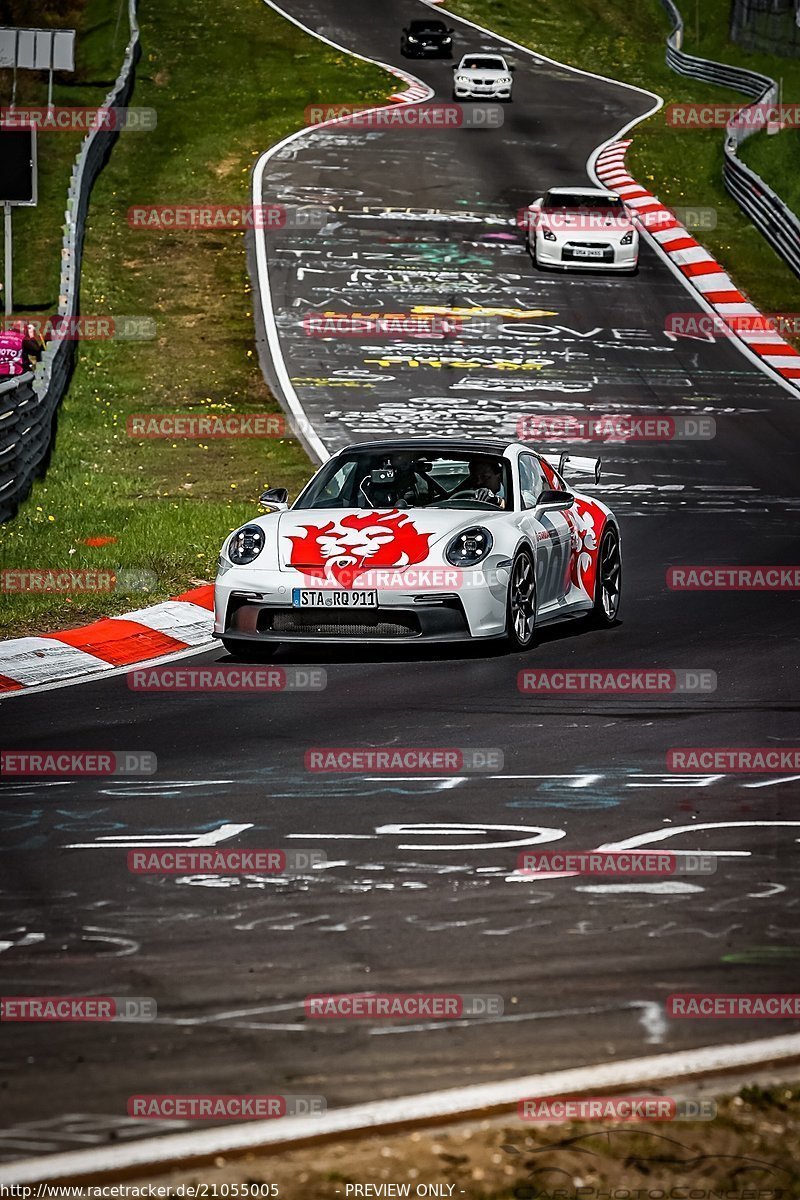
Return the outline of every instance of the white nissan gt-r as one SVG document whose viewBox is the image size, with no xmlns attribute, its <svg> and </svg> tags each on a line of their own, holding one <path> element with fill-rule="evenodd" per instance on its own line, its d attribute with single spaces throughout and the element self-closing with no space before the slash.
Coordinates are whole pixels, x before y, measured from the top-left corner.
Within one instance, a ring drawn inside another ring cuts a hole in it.
<svg viewBox="0 0 800 1200">
<path fill-rule="evenodd" d="M 638 268 L 639 234 L 632 212 L 617 193 L 600 188 L 586 187 L 554 187 L 526 209 L 526 243 L 535 265 L 546 267 L 612 270 L 634 273 Z"/>
<path fill-rule="evenodd" d="M 406 439 L 352 445 L 329 458 L 289 508 L 285 488 L 270 489 L 260 500 L 270 511 L 231 533 L 222 546 L 215 588 L 215 636 L 236 656 L 258 655 L 282 643 L 341 642 L 397 643 L 504 638 L 517 650 L 532 646 L 537 624 L 563 618 L 588 617 L 601 627 L 616 622 L 621 600 L 621 552 L 619 527 L 611 511 L 600 501 L 567 489 L 561 471 L 591 472 L 599 480 L 599 460 L 561 456 L 557 464 L 521 443 L 451 439 Z"/>
</svg>

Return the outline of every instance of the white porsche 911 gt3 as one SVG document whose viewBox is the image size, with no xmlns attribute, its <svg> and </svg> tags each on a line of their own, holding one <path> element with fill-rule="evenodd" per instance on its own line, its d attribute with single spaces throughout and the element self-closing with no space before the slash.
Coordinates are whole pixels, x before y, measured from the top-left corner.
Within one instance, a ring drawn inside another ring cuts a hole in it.
<svg viewBox="0 0 800 1200">
<path fill-rule="evenodd" d="M 503 56 L 496 54 L 474 53 L 464 55 L 458 65 L 454 66 L 453 93 L 453 100 L 472 99 L 492 99 L 504 101 L 512 100 L 512 74 L 515 68 L 509 65 Z"/>
<path fill-rule="evenodd" d="M 555 187 L 528 207 L 526 221 L 526 244 L 536 266 L 612 270 L 634 273 L 638 267 L 639 235 L 632 212 L 617 193 L 600 188 L 584 187 Z"/>
<path fill-rule="evenodd" d="M 618 523 L 602 502 L 567 489 L 561 471 L 591 472 L 599 480 L 600 461 L 562 455 L 557 464 L 521 443 L 451 439 L 404 439 L 352 445 L 329 458 L 289 508 L 286 489 L 270 489 L 260 500 L 270 511 L 231 533 L 222 547 L 215 589 L 215 635 L 232 654 L 258 656 L 282 643 L 339 642 L 397 643 L 503 638 L 519 650 L 533 645 L 537 623 L 586 616 L 599 625 L 612 625 L 618 617 L 621 595 L 621 550 Z"/>
</svg>

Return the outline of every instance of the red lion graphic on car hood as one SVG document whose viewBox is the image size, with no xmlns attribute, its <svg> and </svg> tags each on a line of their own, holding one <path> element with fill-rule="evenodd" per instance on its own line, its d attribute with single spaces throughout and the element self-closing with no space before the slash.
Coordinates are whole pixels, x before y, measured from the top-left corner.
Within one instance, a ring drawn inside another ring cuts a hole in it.
<svg viewBox="0 0 800 1200">
<path fill-rule="evenodd" d="M 362 574 L 376 568 L 403 568 L 420 563 L 427 557 L 432 534 L 419 532 L 406 513 L 395 510 L 384 512 L 372 511 L 363 515 L 352 514 L 337 520 L 329 520 L 323 525 L 303 525 L 304 535 L 294 534 L 286 535 L 293 546 L 287 563 L 312 576 L 333 581 L 344 587 L 350 586 Z"/>
</svg>

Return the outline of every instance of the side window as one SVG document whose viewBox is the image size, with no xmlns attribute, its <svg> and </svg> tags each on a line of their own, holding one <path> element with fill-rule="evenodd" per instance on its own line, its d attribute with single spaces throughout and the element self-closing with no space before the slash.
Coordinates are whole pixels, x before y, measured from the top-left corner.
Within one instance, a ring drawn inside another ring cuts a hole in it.
<svg viewBox="0 0 800 1200">
<path fill-rule="evenodd" d="M 542 491 L 546 489 L 548 485 L 541 467 L 537 459 L 532 454 L 521 454 L 519 460 L 519 467 L 522 507 L 526 509 L 535 507 L 538 498 Z"/>
</svg>

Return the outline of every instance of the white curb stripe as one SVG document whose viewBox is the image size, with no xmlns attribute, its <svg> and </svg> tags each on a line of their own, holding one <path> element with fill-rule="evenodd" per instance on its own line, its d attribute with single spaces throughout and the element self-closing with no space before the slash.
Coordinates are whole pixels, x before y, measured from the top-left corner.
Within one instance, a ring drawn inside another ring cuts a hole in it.
<svg viewBox="0 0 800 1200">
<path fill-rule="evenodd" d="M 332 1110 L 321 1117 L 257 1121 L 175 1134 L 96 1149 L 43 1156 L 0 1167 L 0 1185 L 23 1184 L 139 1171 L 149 1173 L 170 1163 L 260 1148 L 288 1148 L 302 1139 L 322 1140 L 359 1132 L 367 1136 L 392 1126 L 463 1120 L 491 1111 L 516 1113 L 517 1102 L 524 1098 L 604 1093 L 611 1089 L 652 1086 L 670 1080 L 678 1080 L 800 1057 L 800 1034 L 791 1034 L 730 1045 L 723 1045 L 558 1071 L 487 1084 L 475 1085 Z"/>
<path fill-rule="evenodd" d="M 213 629 L 213 612 L 194 603 L 174 600 L 165 602 L 111 619 L 128 620 L 135 621 L 150 629 L 161 632 L 182 642 L 189 646 L 195 646 L 210 642 Z"/>
<path fill-rule="evenodd" d="M 29 636 L 0 642 L 0 674 L 24 685 L 33 685 L 48 681 L 57 676 L 64 679 L 108 669 L 112 665 L 83 650 L 54 639 L 38 636 Z"/>
</svg>

